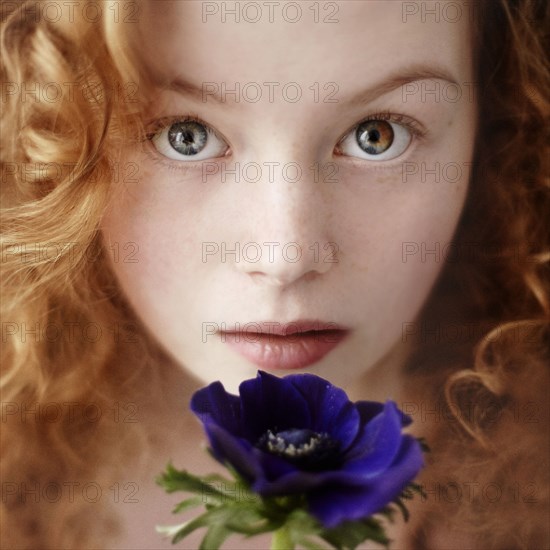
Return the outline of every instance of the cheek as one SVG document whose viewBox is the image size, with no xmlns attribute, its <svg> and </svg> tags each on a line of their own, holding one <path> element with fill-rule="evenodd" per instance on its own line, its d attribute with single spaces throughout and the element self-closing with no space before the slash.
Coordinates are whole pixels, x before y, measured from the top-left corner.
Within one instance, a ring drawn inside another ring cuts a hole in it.
<svg viewBox="0 0 550 550">
<path fill-rule="evenodd" d="M 452 248 L 455 231 L 462 212 L 469 185 L 475 130 L 475 119 L 472 106 L 468 105 L 446 126 L 446 130 L 418 149 L 394 171 L 373 171 L 368 175 L 350 171 L 346 180 L 356 200 L 347 200 L 347 226 L 344 232 L 350 235 L 349 244 L 367 272 L 365 279 L 364 307 L 378 316 L 382 325 L 397 327 L 401 323 L 411 321 L 418 312 L 445 264 L 446 258 Z"/>
<path fill-rule="evenodd" d="M 112 200 L 102 220 L 101 229 L 111 265 L 123 291 L 132 305 L 144 319 L 150 319 L 161 331 L 164 325 L 174 322 L 173 317 L 182 312 L 180 308 L 172 310 L 169 306 L 176 303 L 181 304 L 183 297 L 178 286 L 174 286 L 174 280 L 181 288 L 193 282 L 188 280 L 189 274 L 186 270 L 186 262 L 181 259 L 194 257 L 196 240 L 193 202 L 186 202 L 166 194 L 172 184 L 167 178 L 160 179 L 144 168 L 137 183 L 122 184 L 113 190 Z M 123 252 L 130 247 L 136 252 L 131 259 Z M 117 255 L 113 254 L 114 249 L 121 252 Z"/>
<path fill-rule="evenodd" d="M 355 184 L 364 184 L 361 200 L 352 202 L 354 206 L 347 210 L 346 222 L 342 229 L 342 236 L 350 253 L 347 277 L 356 294 L 354 305 L 358 318 L 372 342 L 377 342 L 381 349 L 401 337 L 404 328 L 415 319 L 445 264 L 446 255 L 450 250 L 468 189 L 469 171 L 465 170 L 457 181 L 441 183 L 427 182 L 419 174 L 404 184 L 400 182 L 396 184 L 393 176 L 379 176 L 371 178 L 368 187 L 357 177 Z M 350 178 L 349 183 L 356 186 Z"/>
</svg>

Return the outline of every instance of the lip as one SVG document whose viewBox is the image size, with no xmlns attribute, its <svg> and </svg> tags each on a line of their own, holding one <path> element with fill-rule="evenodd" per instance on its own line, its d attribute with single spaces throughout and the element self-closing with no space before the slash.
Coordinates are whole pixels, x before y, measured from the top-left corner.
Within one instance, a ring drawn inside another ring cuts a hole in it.
<svg viewBox="0 0 550 550">
<path fill-rule="evenodd" d="M 286 323 L 270 322 L 247 323 L 244 330 L 236 327 L 232 330 L 219 331 L 221 340 L 242 356 L 261 368 L 275 370 L 288 370 L 305 368 L 320 360 L 343 341 L 348 335 L 350 330 L 333 322 L 329 323 L 321 321 L 309 320 L 300 320 Z"/>
</svg>

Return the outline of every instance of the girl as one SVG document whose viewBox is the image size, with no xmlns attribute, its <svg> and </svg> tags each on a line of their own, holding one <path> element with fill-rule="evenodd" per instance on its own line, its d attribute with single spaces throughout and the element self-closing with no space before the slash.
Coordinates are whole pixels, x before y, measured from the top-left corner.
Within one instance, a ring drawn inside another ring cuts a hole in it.
<svg viewBox="0 0 550 550">
<path fill-rule="evenodd" d="M 169 548 L 154 532 L 155 524 L 170 523 L 171 502 L 151 480 L 169 460 L 198 474 L 216 469 L 200 450 L 201 433 L 186 409 L 189 397 L 200 385 L 219 379 L 232 391 L 259 368 L 275 373 L 313 372 L 345 388 L 353 399 L 395 399 L 413 419 L 414 434 L 427 438 L 432 449 L 421 482 L 428 497 L 416 501 L 409 524 L 396 524 L 391 532 L 394 548 L 547 548 L 550 544 L 548 509 L 548 241 L 545 118 L 548 113 L 548 65 L 542 38 L 549 11 L 543 0 L 480 0 L 476 2 L 185 2 L 181 1 L 53 2 L 5 1 L 2 6 L 3 199 L 2 444 L 2 546 L 6 548 Z M 266 539 L 233 539 L 233 548 L 268 547 Z"/>
</svg>

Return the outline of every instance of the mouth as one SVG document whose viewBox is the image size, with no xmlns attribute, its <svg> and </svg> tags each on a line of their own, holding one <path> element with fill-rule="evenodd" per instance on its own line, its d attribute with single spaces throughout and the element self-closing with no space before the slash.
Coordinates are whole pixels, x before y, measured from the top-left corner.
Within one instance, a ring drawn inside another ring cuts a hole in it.
<svg viewBox="0 0 550 550">
<path fill-rule="evenodd" d="M 219 331 L 221 340 L 242 356 L 261 368 L 273 370 L 288 370 L 305 368 L 319 361 L 342 342 L 349 335 L 350 330 L 335 323 L 329 323 L 318 321 L 297 321 L 283 324 L 278 322 L 247 323 L 243 328 L 237 327 L 233 330 Z"/>
</svg>

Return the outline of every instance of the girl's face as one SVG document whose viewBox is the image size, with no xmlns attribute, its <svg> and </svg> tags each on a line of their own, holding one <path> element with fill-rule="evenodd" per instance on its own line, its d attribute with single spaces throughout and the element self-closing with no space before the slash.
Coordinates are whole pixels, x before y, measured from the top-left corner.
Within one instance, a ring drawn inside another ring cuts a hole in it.
<svg viewBox="0 0 550 550">
<path fill-rule="evenodd" d="M 204 382 L 220 379 L 231 389 L 261 368 L 277 373 L 310 371 L 347 387 L 422 328 L 413 322 L 442 268 L 466 195 L 475 134 L 475 111 L 468 2 L 449 10 L 444 2 L 167 2 L 149 1 L 144 3 L 139 23 L 130 27 L 130 39 L 158 84 L 158 92 L 147 115 L 148 140 L 125 147 L 123 175 L 138 165 L 138 177 L 117 184 L 102 226 L 107 248 L 114 251 L 111 264 L 126 295 L 144 324 L 179 363 Z M 303 334 L 316 327 L 342 330 Z M 227 334 L 241 330 L 265 334 Z M 285 330 L 302 334 L 273 336 Z"/>
</svg>

